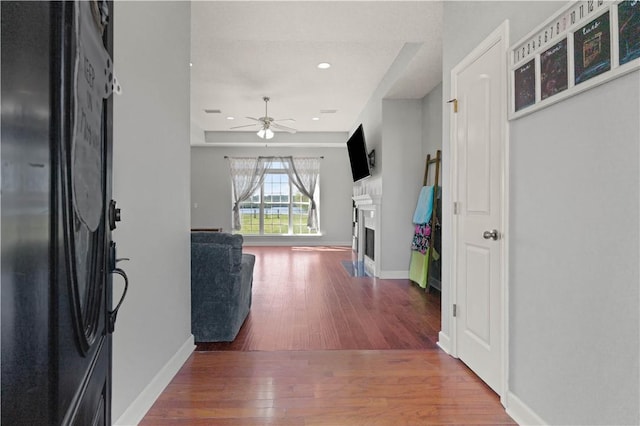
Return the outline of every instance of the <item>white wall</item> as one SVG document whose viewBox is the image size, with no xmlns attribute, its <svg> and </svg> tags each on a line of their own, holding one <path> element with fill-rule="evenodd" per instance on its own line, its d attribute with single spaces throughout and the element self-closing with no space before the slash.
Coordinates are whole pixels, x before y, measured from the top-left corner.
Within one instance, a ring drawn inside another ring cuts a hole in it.
<svg viewBox="0 0 640 426">
<path fill-rule="evenodd" d="M 422 154 L 422 124 L 423 120 L 422 100 L 395 100 L 372 97 L 368 104 L 359 117 L 358 124 L 362 122 L 368 149 L 376 151 L 376 165 L 371 177 L 354 184 L 354 191 L 358 194 L 366 193 L 381 195 L 380 220 L 380 229 L 376 230 L 376 250 L 380 250 L 375 260 L 380 262 L 379 278 L 409 278 L 410 248 L 413 233 L 412 218 L 422 183 L 425 158 Z"/>
<path fill-rule="evenodd" d="M 379 257 L 381 277 L 396 278 L 408 278 L 412 241 L 414 229 L 412 220 L 423 179 L 425 159 L 422 155 L 422 100 L 382 100 L 382 142 L 385 167 L 382 180 L 381 231 L 375 233 L 380 236 L 381 253 Z"/>
<path fill-rule="evenodd" d="M 148 385 L 158 383 L 157 376 L 174 355 L 193 349 L 190 325 L 189 156 L 190 122 L 189 101 L 190 4 L 186 2 L 116 2 L 114 16 L 115 34 L 114 61 L 116 74 L 123 88 L 123 94 L 114 98 L 114 147 L 113 196 L 122 210 L 122 220 L 113 234 L 118 250 L 118 257 L 131 257 L 130 261 L 119 265 L 127 271 L 130 283 L 128 295 L 120 310 L 113 339 L 113 420 L 132 425 L 140 409 L 140 399 L 137 407 L 131 406 Z M 115 298 L 119 297 L 118 278 L 114 278 Z"/>
<path fill-rule="evenodd" d="M 381 184 L 381 178 L 383 174 L 385 156 L 382 137 L 383 133 L 383 119 L 382 102 L 386 95 L 393 87 L 395 83 L 403 74 L 420 49 L 422 43 L 406 43 L 400 51 L 385 76 L 371 96 L 367 104 L 359 115 L 349 134 L 351 135 L 359 124 L 363 124 L 368 151 L 376 150 L 376 164 L 375 168 L 372 172 L 373 182 L 364 181 L 355 185 L 356 191 L 361 193 L 366 187 L 379 187 Z"/>
<path fill-rule="evenodd" d="M 510 122 L 510 190 L 509 363 L 509 390 L 544 422 L 551 424 L 640 424 L 639 355 L 639 179 L 639 159 L 640 73 L 636 72 L 563 101 L 555 105 Z M 514 43 L 567 3 L 542 2 L 444 2 L 443 91 L 446 98 L 450 90 L 450 70 L 506 18 L 510 20 L 510 42 Z M 448 293 L 450 250 L 445 222 L 443 269 L 443 333 L 449 333 Z M 445 141 L 445 220 L 449 214 L 448 180 L 449 143 Z M 443 132 L 447 140 L 450 108 L 444 105 Z"/>
<path fill-rule="evenodd" d="M 380 230 L 376 230 L 376 248 L 380 248 L 380 254 L 376 259 L 380 264 L 380 278 L 408 278 L 413 228 L 411 223 L 422 181 L 426 156 L 423 152 L 423 107 L 424 99 L 384 99 L 387 93 L 420 49 L 420 43 L 407 43 L 401 50 L 390 68 L 354 124 L 352 131 L 362 122 L 368 149 L 376 151 L 376 165 L 370 178 L 354 184 L 354 193 L 359 194 L 367 193 L 381 195 Z M 432 93 L 438 90 L 437 86 Z"/>
<path fill-rule="evenodd" d="M 191 227 L 221 227 L 227 231 L 232 229 L 232 197 L 228 163 L 224 156 L 276 156 L 325 157 L 321 160 L 320 193 L 320 208 L 319 213 L 321 237 L 287 237 L 269 236 L 259 237 L 245 236 L 245 244 L 296 245 L 300 244 L 315 245 L 351 245 L 351 211 L 352 181 L 346 145 L 347 134 L 331 135 L 327 142 L 332 142 L 339 136 L 341 143 L 333 147 L 278 147 L 278 142 L 272 142 L 273 147 L 241 146 L 214 147 L 210 146 L 201 147 L 197 146 L 191 147 Z M 246 138 L 253 143 L 259 138 L 252 133 L 239 133 L 234 138 Z M 314 138 L 322 138 L 322 135 L 313 135 Z M 208 139 L 213 137 L 207 131 Z M 284 135 L 278 134 L 276 138 Z"/>
<path fill-rule="evenodd" d="M 639 357 L 638 255 L 639 149 L 637 119 L 640 115 L 639 72 L 611 82 L 520 120 L 512 125 L 512 240 L 516 242 L 511 250 L 510 385 L 512 392 L 530 404 L 543 418 L 554 424 L 640 424 L 638 368 Z M 600 106 L 597 120 L 584 120 L 591 112 L 595 102 Z M 563 402 L 559 407 L 555 398 L 561 398 Z M 569 127 L 566 121 L 580 124 Z"/>
<path fill-rule="evenodd" d="M 429 153 L 433 157 L 438 149 L 442 149 L 443 134 L 442 129 L 442 118 L 444 101 L 442 83 L 441 83 L 422 99 L 422 157 L 425 158 Z"/>
</svg>

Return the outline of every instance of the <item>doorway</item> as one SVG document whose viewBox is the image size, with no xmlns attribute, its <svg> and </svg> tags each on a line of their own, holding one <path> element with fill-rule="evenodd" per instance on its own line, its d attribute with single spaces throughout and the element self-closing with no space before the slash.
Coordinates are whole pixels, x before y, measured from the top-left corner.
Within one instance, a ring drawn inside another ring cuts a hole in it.
<svg viewBox="0 0 640 426">
<path fill-rule="evenodd" d="M 451 185 L 454 204 L 451 220 L 453 249 L 452 254 L 452 354 L 464 362 L 502 398 L 506 389 L 507 341 L 507 239 L 508 173 L 507 72 L 508 22 L 506 21 L 451 70 L 451 93 L 454 105 L 451 121 Z"/>
</svg>

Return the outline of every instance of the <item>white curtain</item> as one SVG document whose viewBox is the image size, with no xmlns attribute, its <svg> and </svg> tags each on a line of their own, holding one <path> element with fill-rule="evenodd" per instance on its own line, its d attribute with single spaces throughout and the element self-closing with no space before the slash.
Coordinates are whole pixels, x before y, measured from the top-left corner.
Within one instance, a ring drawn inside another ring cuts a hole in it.
<svg viewBox="0 0 640 426">
<path fill-rule="evenodd" d="M 271 163 L 272 159 L 267 157 L 252 158 L 229 158 L 229 162 L 234 202 L 233 211 L 233 226 L 234 230 L 241 230 L 241 218 L 239 208 L 239 204 L 248 199 L 262 184 L 265 172 Z"/>
<path fill-rule="evenodd" d="M 287 170 L 290 180 L 302 194 L 309 198 L 310 202 L 310 207 L 308 215 L 307 225 L 309 229 L 316 230 L 318 224 L 316 202 L 315 204 L 314 195 L 320 171 L 320 158 L 304 158 L 282 157 L 281 160 Z"/>
</svg>

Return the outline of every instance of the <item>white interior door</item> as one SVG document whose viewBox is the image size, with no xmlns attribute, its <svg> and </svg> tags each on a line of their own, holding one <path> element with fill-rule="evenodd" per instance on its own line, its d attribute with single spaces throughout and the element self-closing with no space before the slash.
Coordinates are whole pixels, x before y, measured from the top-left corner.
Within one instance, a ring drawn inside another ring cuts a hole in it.
<svg viewBox="0 0 640 426">
<path fill-rule="evenodd" d="M 452 91 L 457 104 L 452 119 L 454 199 L 454 248 L 455 352 L 475 373 L 501 396 L 504 388 L 504 290 L 503 286 L 504 238 L 504 197 L 506 118 L 506 32 L 497 31 L 452 70 Z"/>
</svg>

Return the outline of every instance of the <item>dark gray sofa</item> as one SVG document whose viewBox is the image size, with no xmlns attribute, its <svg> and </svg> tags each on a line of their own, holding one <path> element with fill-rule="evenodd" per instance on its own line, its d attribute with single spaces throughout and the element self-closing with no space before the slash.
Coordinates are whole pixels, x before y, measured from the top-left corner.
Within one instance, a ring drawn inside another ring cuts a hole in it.
<svg viewBox="0 0 640 426">
<path fill-rule="evenodd" d="M 243 236 L 219 232 L 191 232 L 191 299 L 192 311 L 191 315 L 192 331 L 196 342 L 229 342 L 234 340 L 247 316 L 251 305 L 253 274 L 255 259 L 254 255 L 242 253 Z"/>
</svg>

